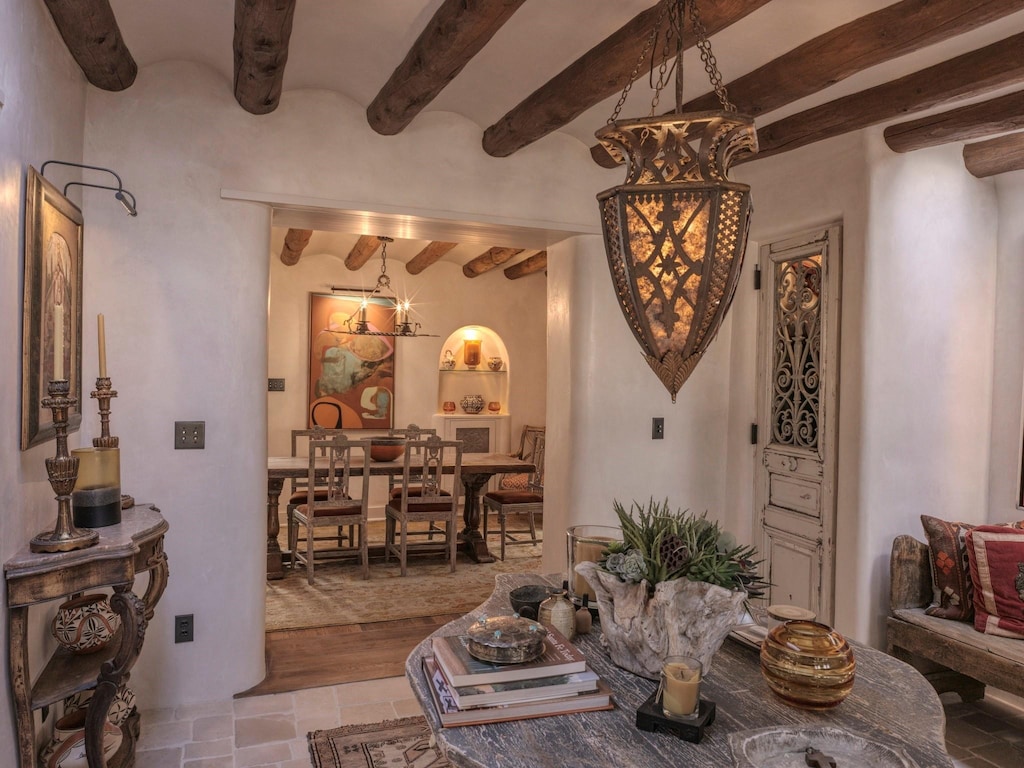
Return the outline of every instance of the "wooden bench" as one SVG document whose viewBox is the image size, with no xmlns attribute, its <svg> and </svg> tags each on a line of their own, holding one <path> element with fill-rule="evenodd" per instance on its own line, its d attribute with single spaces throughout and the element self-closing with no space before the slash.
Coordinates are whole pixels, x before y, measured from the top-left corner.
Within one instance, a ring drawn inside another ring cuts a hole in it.
<svg viewBox="0 0 1024 768">
<path fill-rule="evenodd" d="M 887 653 L 917 667 L 939 692 L 956 691 L 964 702 L 983 698 L 986 685 L 1024 697 L 1024 640 L 994 636 L 975 631 L 973 623 L 928 616 L 924 611 L 931 601 L 932 593 L 928 546 L 910 536 L 902 534 L 893 541 L 890 565 L 890 614 L 887 619 Z"/>
</svg>

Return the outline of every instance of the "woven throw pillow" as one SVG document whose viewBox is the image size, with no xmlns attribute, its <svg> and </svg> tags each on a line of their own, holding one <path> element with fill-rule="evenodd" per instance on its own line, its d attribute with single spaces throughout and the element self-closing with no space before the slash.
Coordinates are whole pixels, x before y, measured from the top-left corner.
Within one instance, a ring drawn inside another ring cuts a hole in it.
<svg viewBox="0 0 1024 768">
<path fill-rule="evenodd" d="M 968 531 L 965 538 L 969 559 L 971 579 L 974 585 L 974 625 L 976 630 L 989 634 L 1024 639 L 1024 532 L 1001 526 L 978 526 Z"/>
<path fill-rule="evenodd" d="M 502 490 L 526 490 L 529 486 L 529 481 L 530 475 L 527 473 L 514 473 L 512 474 L 506 474 L 502 475 L 499 481 L 499 488 Z"/>
<path fill-rule="evenodd" d="M 931 605 L 924 611 L 928 615 L 960 621 L 972 621 L 974 614 L 973 591 L 965 535 L 976 525 L 963 522 L 951 522 L 927 515 L 921 515 L 922 524 L 928 541 L 933 595 Z M 1024 520 L 1002 526 L 1019 529 L 1024 527 Z"/>
</svg>

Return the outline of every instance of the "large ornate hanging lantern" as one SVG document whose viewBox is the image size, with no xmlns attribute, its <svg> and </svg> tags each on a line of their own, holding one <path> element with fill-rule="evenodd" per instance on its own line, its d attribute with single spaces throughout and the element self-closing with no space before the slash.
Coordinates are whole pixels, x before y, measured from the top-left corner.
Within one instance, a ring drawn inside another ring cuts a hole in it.
<svg viewBox="0 0 1024 768">
<path fill-rule="evenodd" d="M 739 155 L 758 151 L 753 118 L 738 115 L 727 97 L 694 0 L 669 0 L 608 124 L 595 133 L 608 152 L 629 159 L 625 183 L 598 194 L 610 271 L 622 311 L 648 362 L 674 399 L 719 329 L 734 295 L 745 250 L 751 209 L 750 186 L 730 181 L 726 173 Z M 670 49 L 675 48 L 676 112 L 663 116 L 619 121 L 615 120 L 644 59 L 650 51 L 653 71 L 663 19 L 669 19 L 660 48 L 662 59 L 652 107 L 652 115 L 671 68 L 667 65 Z M 723 111 L 682 114 L 682 38 L 684 7 L 688 9 L 704 64 L 723 106 Z"/>
</svg>

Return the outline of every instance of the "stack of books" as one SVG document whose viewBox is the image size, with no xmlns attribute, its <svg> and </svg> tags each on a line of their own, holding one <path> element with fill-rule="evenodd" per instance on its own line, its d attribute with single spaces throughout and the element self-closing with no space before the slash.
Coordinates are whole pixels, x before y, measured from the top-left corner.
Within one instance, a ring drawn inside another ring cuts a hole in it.
<svg viewBox="0 0 1024 768">
<path fill-rule="evenodd" d="M 610 688 L 587 666 L 585 658 L 573 644 L 555 630 L 548 628 L 543 655 L 534 661 L 516 664 L 495 664 L 476 659 L 468 652 L 466 636 L 436 636 L 432 642 L 433 655 L 424 657 L 423 666 L 441 724 L 445 727 L 489 723 L 571 713 L 613 709 Z"/>
</svg>

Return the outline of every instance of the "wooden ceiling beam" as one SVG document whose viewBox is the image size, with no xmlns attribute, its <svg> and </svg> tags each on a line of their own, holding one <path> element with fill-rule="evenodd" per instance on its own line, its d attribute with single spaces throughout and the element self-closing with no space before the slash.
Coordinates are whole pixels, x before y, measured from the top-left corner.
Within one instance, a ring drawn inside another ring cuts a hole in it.
<svg viewBox="0 0 1024 768">
<path fill-rule="evenodd" d="M 277 108 L 281 96 L 296 0 L 235 0 L 233 52 L 234 62 L 234 95 L 239 105 L 252 114 L 266 114 Z"/>
<path fill-rule="evenodd" d="M 1020 0 L 901 0 L 822 34 L 726 85 L 729 97 L 741 113 L 757 117 L 820 91 L 868 68 L 951 38 L 1020 10 Z M 711 91 L 684 104 L 683 111 L 692 112 L 720 109 L 717 94 Z M 618 161 L 599 144 L 592 147 L 591 153 L 596 162 L 604 167 L 615 167 Z"/>
<path fill-rule="evenodd" d="M 996 98 L 913 120 L 888 126 L 884 132 L 885 141 L 892 151 L 902 153 L 953 142 L 973 140 L 996 134 L 1024 129 L 1024 90 Z"/>
<path fill-rule="evenodd" d="M 1007 172 L 1024 170 L 1024 131 L 979 142 L 966 144 L 963 149 L 963 155 L 966 168 L 971 174 L 979 178 L 983 178 Z"/>
<path fill-rule="evenodd" d="M 506 262 L 523 251 L 522 249 L 497 247 L 493 247 L 464 265 L 463 270 L 464 275 L 469 278 L 474 278 Z"/>
<path fill-rule="evenodd" d="M 933 108 L 960 99 L 978 96 L 996 89 L 1024 83 L 1024 57 L 1019 54 L 1024 47 L 1024 32 L 995 43 L 895 80 L 803 111 L 758 129 L 758 154 L 741 158 L 736 162 L 746 162 L 792 150 L 802 146 L 877 124 L 915 112 Z"/>
<path fill-rule="evenodd" d="M 503 271 L 506 278 L 514 280 L 547 269 L 547 250 L 536 253 L 524 260 L 504 269 Z"/>
<path fill-rule="evenodd" d="M 526 0 L 444 0 L 402 61 L 365 111 L 370 126 L 381 135 L 394 135 L 404 129 L 420 111 L 436 97 L 443 89 L 484 46 Z"/>
<path fill-rule="evenodd" d="M 124 43 L 112 9 L 108 0 L 45 0 L 46 5 L 67 48 L 89 82 L 96 87 L 110 91 L 119 91 L 128 88 L 135 80 L 137 73 L 137 65 Z"/>
<path fill-rule="evenodd" d="M 455 247 L 458 243 L 435 241 L 430 243 L 411 259 L 407 261 L 405 267 L 408 273 L 415 275 L 420 273 L 429 266 L 433 264 Z"/>
<path fill-rule="evenodd" d="M 350 270 L 359 270 L 373 255 L 381 245 L 381 240 L 376 236 L 365 236 L 360 236 L 348 255 L 345 260 L 345 266 Z"/>
<path fill-rule="evenodd" d="M 294 266 L 300 259 L 303 251 L 308 244 L 314 230 L 289 228 L 286 234 L 280 257 L 281 262 L 288 266 Z"/>
<path fill-rule="evenodd" d="M 507 113 L 484 132 L 483 149 L 494 157 L 505 157 L 565 125 L 596 104 L 622 90 L 629 79 L 658 19 L 662 2 L 635 16 L 624 26 L 586 53 Z M 701 10 L 701 18 L 709 36 L 725 28 L 767 3 L 770 0 L 719 0 L 715 3 L 705 3 Z M 695 38 L 687 16 L 686 47 L 692 47 Z M 639 74 L 646 78 L 647 72 L 642 66 Z"/>
</svg>

